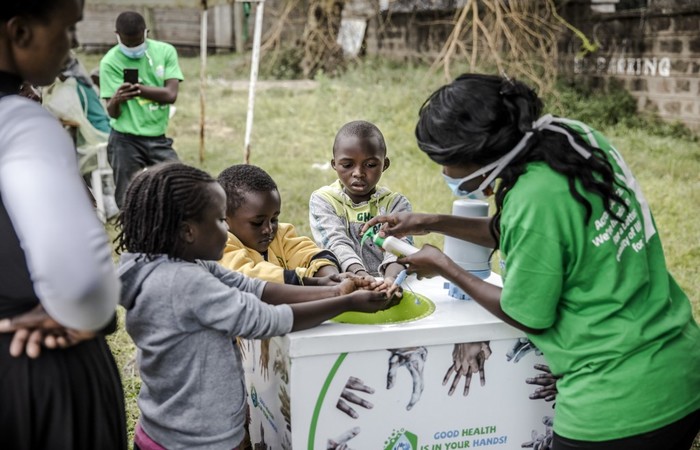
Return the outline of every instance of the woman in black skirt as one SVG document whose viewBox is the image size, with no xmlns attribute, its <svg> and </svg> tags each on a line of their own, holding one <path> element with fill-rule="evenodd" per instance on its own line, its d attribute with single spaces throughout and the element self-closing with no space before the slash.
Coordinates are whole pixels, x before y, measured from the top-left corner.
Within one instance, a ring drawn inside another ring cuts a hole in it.
<svg viewBox="0 0 700 450">
<path fill-rule="evenodd" d="M 102 332 L 113 322 L 119 290 L 107 236 L 92 209 L 79 175 L 72 142 L 57 120 L 36 103 L 17 95 L 23 80 L 35 85 L 51 84 L 64 64 L 74 39 L 75 23 L 82 18 L 83 0 L 2 0 L 0 11 L 0 447 L 17 450 L 32 449 L 127 449 L 123 393 L 117 369 Z"/>
</svg>

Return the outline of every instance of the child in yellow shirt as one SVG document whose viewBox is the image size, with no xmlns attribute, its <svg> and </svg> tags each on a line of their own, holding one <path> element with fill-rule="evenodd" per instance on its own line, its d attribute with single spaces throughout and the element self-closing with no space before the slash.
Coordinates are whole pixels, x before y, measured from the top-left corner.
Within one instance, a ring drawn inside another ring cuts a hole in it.
<svg viewBox="0 0 700 450">
<path fill-rule="evenodd" d="M 338 259 L 331 251 L 319 248 L 310 238 L 297 235 L 294 226 L 288 223 L 280 223 L 281 199 L 276 183 L 263 169 L 253 165 L 239 164 L 227 168 L 219 175 L 218 180 L 227 195 L 226 219 L 229 226 L 228 240 L 223 257 L 219 262 L 228 269 L 240 272 L 248 276 L 274 282 L 287 284 L 320 285 L 335 284 L 340 280 Z"/>
</svg>

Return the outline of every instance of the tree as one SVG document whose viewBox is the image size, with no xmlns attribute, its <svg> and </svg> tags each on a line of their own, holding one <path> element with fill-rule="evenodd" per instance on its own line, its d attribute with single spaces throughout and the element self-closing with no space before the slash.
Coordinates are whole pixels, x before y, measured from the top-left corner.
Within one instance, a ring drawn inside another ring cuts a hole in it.
<svg viewBox="0 0 700 450">
<path fill-rule="evenodd" d="M 568 29 L 582 42 L 581 53 L 593 52 L 598 47 L 589 41 L 583 33 L 571 25 L 558 14 L 554 0 L 389 0 L 388 13 L 384 15 L 384 20 L 390 23 L 394 11 L 401 12 L 412 11 L 417 14 L 454 9 L 454 16 L 446 22 L 438 20 L 427 26 L 447 27 L 448 36 L 439 48 L 431 66 L 431 71 L 442 69 L 447 80 L 453 79 L 452 69 L 456 62 L 466 60 L 471 70 L 483 70 L 493 68 L 510 77 L 522 78 L 537 86 L 542 93 L 553 86 L 557 73 L 558 44 L 564 30 Z M 304 78 L 313 78 L 319 70 L 331 75 L 336 74 L 344 68 L 343 52 L 337 41 L 345 0 L 309 0 L 301 45 L 303 52 L 299 66 Z M 276 59 L 282 41 L 281 37 L 292 11 L 299 9 L 304 0 L 284 0 L 281 14 L 269 33 L 262 50 L 273 49 L 272 60 Z M 380 0 L 367 0 L 375 5 L 377 16 L 383 16 L 379 6 Z M 379 22 L 380 34 L 386 23 Z"/>
<path fill-rule="evenodd" d="M 431 67 L 432 71 L 442 68 L 448 80 L 452 79 L 452 64 L 455 59 L 466 58 L 471 70 L 493 66 L 500 72 L 510 77 L 525 78 L 538 87 L 541 92 L 546 91 L 553 86 L 557 73 L 558 40 L 566 27 L 580 38 L 582 42 L 581 53 L 593 52 L 598 47 L 589 41 L 586 36 L 562 18 L 557 11 L 553 0 L 536 1 L 532 0 L 464 0 L 464 5 L 457 9 L 451 33 Z"/>
<path fill-rule="evenodd" d="M 301 67 L 305 78 L 312 78 L 320 70 L 331 75 L 335 74 L 344 67 L 343 52 L 337 40 L 344 4 L 344 0 L 311 0 L 308 9 L 308 17 L 303 35 L 304 51 Z"/>
</svg>

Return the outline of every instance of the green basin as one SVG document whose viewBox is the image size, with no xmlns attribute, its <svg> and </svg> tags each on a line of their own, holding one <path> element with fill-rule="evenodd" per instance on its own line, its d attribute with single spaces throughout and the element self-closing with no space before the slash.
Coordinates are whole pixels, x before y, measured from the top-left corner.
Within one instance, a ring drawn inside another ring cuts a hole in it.
<svg viewBox="0 0 700 450">
<path fill-rule="evenodd" d="M 341 323 L 373 325 L 374 324 L 388 324 L 408 322 L 418 320 L 428 316 L 434 312 L 435 308 L 435 304 L 425 296 L 404 291 L 403 296 L 399 304 L 389 309 L 373 313 L 355 312 L 346 312 L 335 317 L 330 321 Z"/>
</svg>

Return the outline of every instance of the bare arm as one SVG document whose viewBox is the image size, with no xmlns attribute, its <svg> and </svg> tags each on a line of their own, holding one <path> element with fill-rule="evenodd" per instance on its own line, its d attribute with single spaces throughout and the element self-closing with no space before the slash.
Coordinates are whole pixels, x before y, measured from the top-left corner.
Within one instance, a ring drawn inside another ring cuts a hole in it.
<svg viewBox="0 0 700 450">
<path fill-rule="evenodd" d="M 405 269 L 404 265 L 394 262 L 387 265 L 385 270 L 384 279 L 390 279 L 391 282 L 393 282 L 401 271 Z"/>
<path fill-rule="evenodd" d="M 393 262 L 386 266 L 383 281 L 382 289 L 387 289 L 388 295 L 402 295 L 401 286 L 395 283 L 396 280 L 400 272 L 402 272 L 405 268 L 403 265 L 396 262 Z"/>
<path fill-rule="evenodd" d="M 484 281 L 461 268 L 449 258 L 445 257 L 446 268 L 443 277 L 456 284 L 484 308 L 492 314 L 510 325 L 529 333 L 537 334 L 541 332 L 541 330 L 532 329 L 513 319 L 502 310 L 500 302 L 502 288 Z"/>
<path fill-rule="evenodd" d="M 322 286 L 335 285 L 346 276 L 341 277 L 337 267 L 332 264 L 320 267 L 314 274 L 312 277 L 303 277 L 302 284 L 306 286 Z"/>
<path fill-rule="evenodd" d="M 339 284 L 328 286 L 301 286 L 273 283 L 267 283 L 263 291 L 261 298 L 266 303 L 275 305 L 280 304 L 296 304 L 305 302 L 333 297 L 346 295 L 358 289 L 372 289 L 379 284 L 376 282 L 372 282 L 363 278 L 357 277 L 342 280 Z"/>
<path fill-rule="evenodd" d="M 289 285 L 278 283 L 267 283 L 263 291 L 261 298 L 266 303 L 275 305 L 282 304 L 290 304 L 301 303 L 325 298 L 334 297 L 339 295 L 339 290 L 337 286 L 301 286 Z"/>
<path fill-rule="evenodd" d="M 442 234 L 489 248 L 495 248 L 497 243 L 491 234 L 489 227 L 491 218 L 487 217 L 464 217 L 449 215 L 436 215 L 436 217 L 429 221 L 426 228 L 430 232 L 434 232 Z"/>
<path fill-rule="evenodd" d="M 350 296 L 343 296 L 322 300 L 318 300 L 305 303 L 299 303 L 290 305 L 292 309 L 294 317 L 294 321 L 292 331 L 296 331 L 311 328 L 321 323 L 346 311 L 350 310 L 352 303 Z"/>
<path fill-rule="evenodd" d="M 315 278 L 320 278 L 339 274 L 339 270 L 338 269 L 335 265 L 331 264 L 323 266 L 322 267 L 318 269 L 314 275 Z"/>
<path fill-rule="evenodd" d="M 408 235 L 423 235 L 433 232 L 442 234 L 490 248 L 495 248 L 496 242 L 490 232 L 489 228 L 490 218 L 477 218 L 438 214 L 428 214 L 403 212 L 389 215 L 377 216 L 369 220 L 362 229 L 363 234 L 370 227 L 378 224 L 382 224 L 381 234 L 400 237 Z"/>
<path fill-rule="evenodd" d="M 121 114 L 121 104 L 125 102 L 141 95 L 140 85 L 128 83 L 123 83 L 117 90 L 112 97 L 106 99 L 107 104 L 106 107 L 108 113 L 111 118 L 118 118 Z"/>
<path fill-rule="evenodd" d="M 179 89 L 179 80 L 175 79 L 167 79 L 164 87 L 158 87 L 136 84 L 125 83 L 120 86 L 113 97 L 107 99 L 107 111 L 110 117 L 117 118 L 121 115 L 121 104 L 136 97 L 141 97 L 163 104 L 172 104 L 176 101 Z"/>
<path fill-rule="evenodd" d="M 139 84 L 138 86 L 141 92 L 140 96 L 146 99 L 154 101 L 161 104 L 174 104 L 177 99 L 179 88 L 179 79 L 166 79 L 164 87 L 159 87 L 143 85 Z"/>
<path fill-rule="evenodd" d="M 461 268 L 453 261 L 438 249 L 430 245 L 425 245 L 419 252 L 399 260 L 400 263 L 408 264 L 407 273 L 417 273 L 419 277 L 430 277 L 439 275 L 456 284 L 476 301 L 480 305 L 495 316 L 506 323 L 526 332 L 536 334 L 541 332 L 541 330 L 532 329 L 513 319 L 502 310 L 500 302 L 502 288 L 484 281 Z"/>
<path fill-rule="evenodd" d="M 292 331 L 296 331 L 311 328 L 327 320 L 347 311 L 373 312 L 389 308 L 398 302 L 398 298 L 388 299 L 386 293 L 373 291 L 357 291 L 350 294 L 328 299 L 319 300 L 302 303 L 298 303 L 290 305 L 292 309 L 294 317 L 294 322 Z"/>
</svg>

